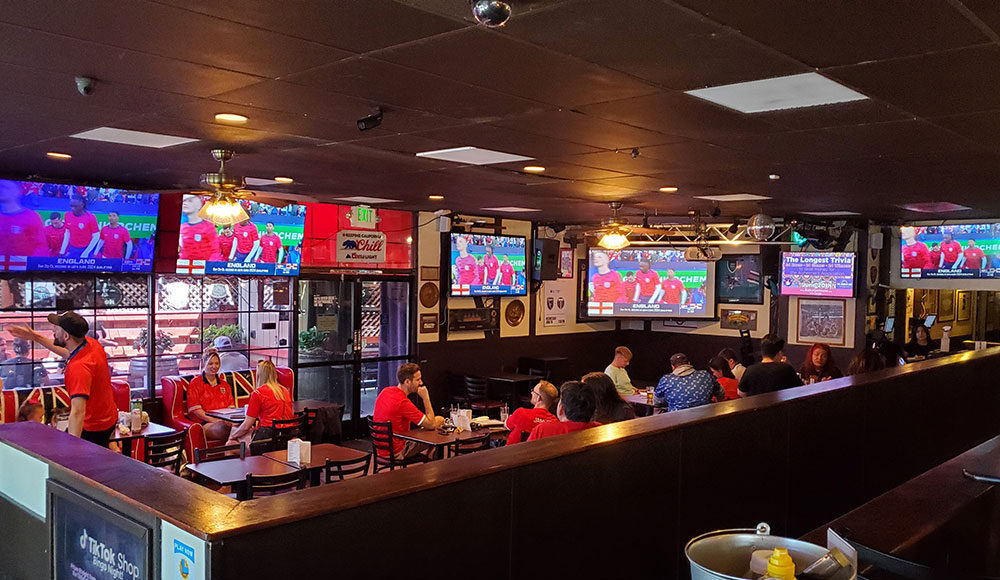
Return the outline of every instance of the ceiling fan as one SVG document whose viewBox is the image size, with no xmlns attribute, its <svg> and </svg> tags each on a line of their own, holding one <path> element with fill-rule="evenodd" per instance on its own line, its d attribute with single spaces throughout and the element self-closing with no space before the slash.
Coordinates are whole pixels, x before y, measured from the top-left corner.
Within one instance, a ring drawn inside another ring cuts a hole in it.
<svg viewBox="0 0 1000 580">
<path fill-rule="evenodd" d="M 587 230 L 583 233 L 589 236 L 600 236 L 598 245 L 607 249 L 620 249 L 629 246 L 628 235 L 633 234 L 641 234 L 658 235 L 663 233 L 662 229 L 651 228 L 644 224 L 640 226 L 630 225 L 627 218 L 618 215 L 623 205 L 622 201 L 611 201 L 608 205 L 612 211 L 611 217 L 602 220 L 600 227 Z"/>
</svg>

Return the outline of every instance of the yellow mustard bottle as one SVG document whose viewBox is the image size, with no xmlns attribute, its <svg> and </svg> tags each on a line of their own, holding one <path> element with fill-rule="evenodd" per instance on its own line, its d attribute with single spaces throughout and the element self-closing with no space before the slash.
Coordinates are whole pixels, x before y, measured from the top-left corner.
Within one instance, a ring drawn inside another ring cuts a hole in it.
<svg viewBox="0 0 1000 580">
<path fill-rule="evenodd" d="M 764 578 L 779 580 L 796 580 L 794 575 L 795 571 L 795 567 L 794 562 L 788 553 L 787 549 L 778 547 L 774 549 L 767 563 L 767 572 Z"/>
</svg>

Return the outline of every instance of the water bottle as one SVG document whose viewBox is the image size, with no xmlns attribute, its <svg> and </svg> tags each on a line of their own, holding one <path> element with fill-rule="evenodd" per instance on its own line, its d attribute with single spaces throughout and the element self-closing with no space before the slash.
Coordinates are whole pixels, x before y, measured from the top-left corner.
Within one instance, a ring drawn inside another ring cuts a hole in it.
<svg viewBox="0 0 1000 580">
<path fill-rule="evenodd" d="M 509 415 L 508 405 L 504 404 L 501 408 L 500 413 L 500 421 L 505 423 L 506 422 Z"/>
<path fill-rule="evenodd" d="M 133 401 L 132 406 L 130 420 L 130 430 L 134 433 L 139 433 L 142 429 L 142 406 L 140 401 Z"/>
</svg>

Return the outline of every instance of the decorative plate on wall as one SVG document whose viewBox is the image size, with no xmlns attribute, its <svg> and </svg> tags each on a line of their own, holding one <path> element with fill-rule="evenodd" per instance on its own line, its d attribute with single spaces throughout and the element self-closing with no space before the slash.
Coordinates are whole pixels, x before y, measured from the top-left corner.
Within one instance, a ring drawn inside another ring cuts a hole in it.
<svg viewBox="0 0 1000 580">
<path fill-rule="evenodd" d="M 438 303 L 439 297 L 439 291 L 436 285 L 431 282 L 426 282 L 421 285 L 419 292 L 419 299 L 422 306 L 426 308 L 432 308 Z"/>
<path fill-rule="evenodd" d="M 505 318 L 509 326 L 515 327 L 519 325 L 522 321 L 524 319 L 525 311 L 524 303 L 519 299 L 515 299 L 508 304 L 505 310 Z"/>
</svg>

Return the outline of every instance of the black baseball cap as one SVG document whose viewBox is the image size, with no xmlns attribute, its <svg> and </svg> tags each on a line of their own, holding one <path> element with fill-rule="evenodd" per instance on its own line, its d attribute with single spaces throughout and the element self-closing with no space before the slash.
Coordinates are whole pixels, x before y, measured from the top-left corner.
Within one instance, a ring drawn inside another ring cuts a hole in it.
<svg viewBox="0 0 1000 580">
<path fill-rule="evenodd" d="M 67 311 L 61 314 L 49 314 L 47 318 L 49 322 L 60 327 L 75 338 L 81 339 L 85 337 L 89 330 L 89 324 L 82 316 L 72 311 Z"/>
</svg>

